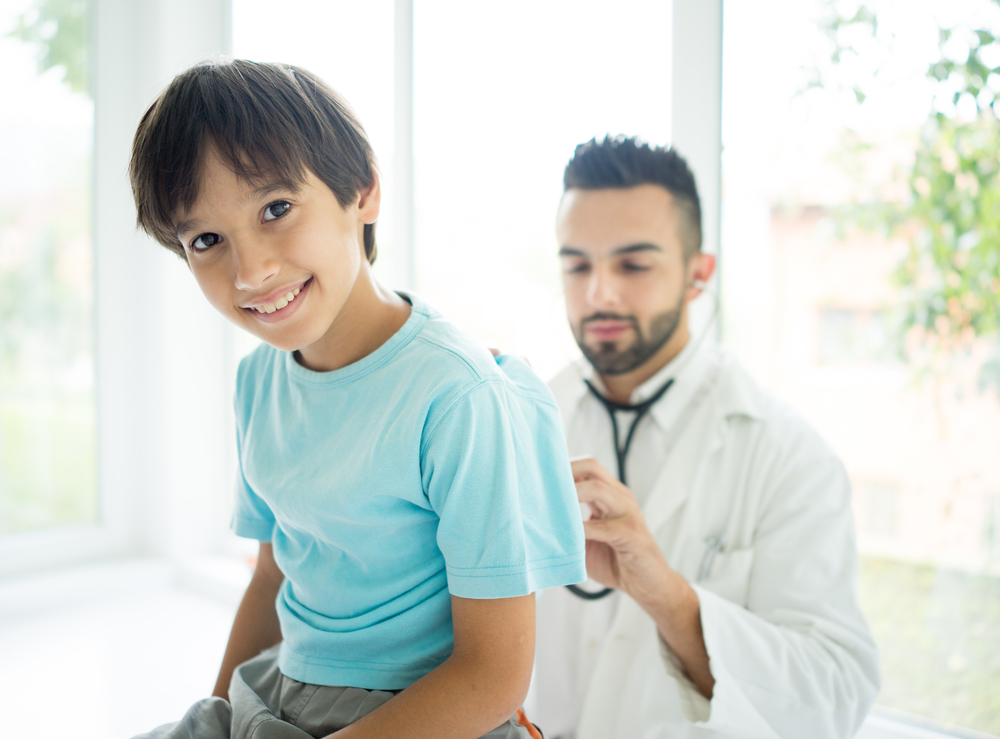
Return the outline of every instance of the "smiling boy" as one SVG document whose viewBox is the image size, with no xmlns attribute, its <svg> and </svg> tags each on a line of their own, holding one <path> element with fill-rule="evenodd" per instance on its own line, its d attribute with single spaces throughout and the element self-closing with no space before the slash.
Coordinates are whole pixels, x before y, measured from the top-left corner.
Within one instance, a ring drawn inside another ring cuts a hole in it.
<svg viewBox="0 0 1000 739">
<path fill-rule="evenodd" d="M 260 542 L 258 565 L 238 610 L 213 696 L 194 705 L 181 722 L 154 730 L 154 737 L 528 737 L 535 732 L 518 709 L 530 680 L 534 643 L 534 591 L 585 580 L 582 529 L 559 416 L 548 390 L 522 363 L 504 358 L 499 368 L 490 353 L 415 297 L 382 288 L 371 272 L 381 192 L 372 150 L 354 113 L 332 90 L 300 68 L 236 61 L 204 63 L 177 77 L 144 116 L 136 135 L 130 172 L 140 226 L 185 260 L 207 299 L 221 313 L 265 342 L 240 364 L 235 402 L 239 467 L 233 529 Z"/>
</svg>

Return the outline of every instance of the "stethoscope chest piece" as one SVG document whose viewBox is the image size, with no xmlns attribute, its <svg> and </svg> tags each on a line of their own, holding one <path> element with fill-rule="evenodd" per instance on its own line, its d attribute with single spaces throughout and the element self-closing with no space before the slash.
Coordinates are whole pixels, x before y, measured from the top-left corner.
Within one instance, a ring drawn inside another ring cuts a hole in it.
<svg viewBox="0 0 1000 739">
<path fill-rule="evenodd" d="M 646 400 L 641 403 L 630 405 L 620 404 L 603 396 L 588 380 L 584 379 L 584 383 L 590 392 L 598 399 L 608 412 L 612 426 L 613 446 L 616 452 L 618 480 L 627 487 L 626 476 L 626 465 L 627 457 L 636 428 L 641 420 L 658 400 L 667 392 L 674 382 L 674 378 L 670 378 L 659 390 Z M 577 597 L 590 601 L 603 599 L 615 591 L 611 588 L 605 588 L 599 591 L 587 591 L 575 585 L 567 585 L 566 588 Z M 632 412 L 636 414 L 630 426 L 623 446 L 619 440 L 619 430 L 616 412 Z"/>
</svg>

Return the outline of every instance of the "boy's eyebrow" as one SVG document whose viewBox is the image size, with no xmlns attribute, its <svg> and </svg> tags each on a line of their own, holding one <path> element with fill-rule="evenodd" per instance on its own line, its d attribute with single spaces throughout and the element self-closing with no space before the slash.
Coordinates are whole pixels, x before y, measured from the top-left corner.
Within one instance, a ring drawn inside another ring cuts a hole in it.
<svg viewBox="0 0 1000 739">
<path fill-rule="evenodd" d="M 185 221 L 176 226 L 176 233 L 179 239 L 186 233 L 196 230 L 202 222 L 192 218 L 191 220 Z"/>
<path fill-rule="evenodd" d="M 283 179 L 264 183 L 248 194 L 246 200 L 248 202 L 264 198 L 277 192 L 286 192 L 297 193 L 301 189 L 299 184 L 286 179 Z"/>
<path fill-rule="evenodd" d="M 611 252 L 611 256 L 620 256 L 633 253 L 648 251 L 652 251 L 663 252 L 662 248 L 655 244 L 647 242 L 643 242 L 617 248 Z M 561 257 L 585 257 L 589 254 L 584 250 L 575 247 L 567 246 L 562 246 L 557 254 Z"/>
</svg>

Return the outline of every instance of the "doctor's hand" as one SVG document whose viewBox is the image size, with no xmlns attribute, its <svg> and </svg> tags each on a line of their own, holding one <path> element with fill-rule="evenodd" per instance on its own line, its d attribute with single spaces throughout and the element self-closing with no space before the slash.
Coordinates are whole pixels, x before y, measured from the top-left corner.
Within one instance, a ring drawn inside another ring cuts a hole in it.
<svg viewBox="0 0 1000 739">
<path fill-rule="evenodd" d="M 570 460 L 579 500 L 589 506 L 592 516 L 583 523 L 586 545 L 586 565 L 589 576 L 606 586 L 620 590 L 635 600 L 654 620 L 660 634 L 679 659 L 691 681 L 705 697 L 711 699 L 715 682 L 711 672 L 701 624 L 700 605 L 697 594 L 686 580 L 669 566 L 648 527 L 634 494 L 594 458 L 586 457 Z"/>
<path fill-rule="evenodd" d="M 669 598 L 669 590 L 676 575 L 670 568 L 647 526 L 643 514 L 633 493 L 602 465 L 590 456 L 570 460 L 579 501 L 590 505 L 591 517 L 583 523 L 586 542 L 586 563 L 588 575 L 605 586 L 624 591 L 646 609 Z"/>
</svg>

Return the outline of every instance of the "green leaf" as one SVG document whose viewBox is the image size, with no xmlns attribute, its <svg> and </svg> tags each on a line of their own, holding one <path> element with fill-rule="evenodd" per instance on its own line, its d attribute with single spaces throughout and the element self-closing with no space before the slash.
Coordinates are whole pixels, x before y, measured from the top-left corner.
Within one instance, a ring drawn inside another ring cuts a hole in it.
<svg viewBox="0 0 1000 739">
<path fill-rule="evenodd" d="M 7 35 L 37 47 L 39 72 L 43 73 L 54 68 L 63 68 L 64 79 L 74 92 L 86 93 L 89 87 L 88 38 L 88 4 L 86 0 L 39 0 L 36 6 L 18 16 L 14 29 Z"/>
</svg>

